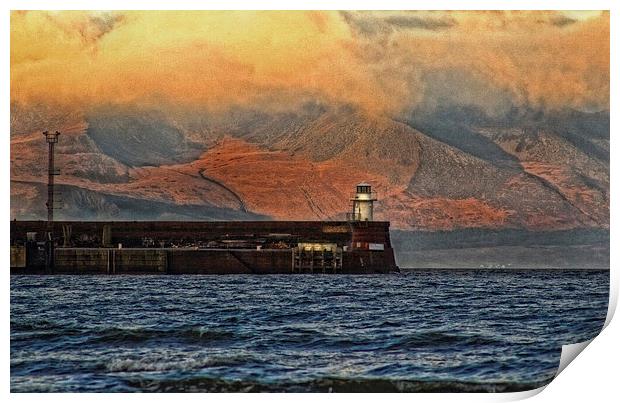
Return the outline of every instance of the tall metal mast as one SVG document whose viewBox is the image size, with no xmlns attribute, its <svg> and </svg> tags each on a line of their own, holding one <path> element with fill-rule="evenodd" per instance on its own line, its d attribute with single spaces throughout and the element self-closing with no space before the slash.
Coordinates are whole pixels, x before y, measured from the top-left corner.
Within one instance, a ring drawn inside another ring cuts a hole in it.
<svg viewBox="0 0 620 403">
<path fill-rule="evenodd" d="M 42 133 L 45 135 L 46 141 L 48 144 L 48 196 L 46 204 L 48 217 L 47 218 L 49 227 L 51 228 L 51 224 L 53 221 L 54 199 L 54 176 L 59 175 L 59 171 L 54 168 L 54 146 L 58 141 L 58 137 L 60 134 L 60 132 L 50 133 L 46 131 Z"/>
<path fill-rule="evenodd" d="M 46 131 L 42 133 L 45 137 L 48 144 L 48 195 L 46 204 L 47 208 L 47 223 L 46 246 L 46 258 L 45 260 L 47 273 L 52 273 L 54 265 L 54 245 L 53 222 L 54 198 L 54 176 L 59 175 L 59 171 L 54 168 L 54 147 L 58 140 L 59 132 L 51 133 Z"/>
</svg>

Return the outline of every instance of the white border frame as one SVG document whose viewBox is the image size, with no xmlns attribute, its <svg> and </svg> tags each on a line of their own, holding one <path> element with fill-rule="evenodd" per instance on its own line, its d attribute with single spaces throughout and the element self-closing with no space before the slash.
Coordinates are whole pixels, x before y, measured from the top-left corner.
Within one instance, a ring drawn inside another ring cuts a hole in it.
<svg viewBox="0 0 620 403">
<path fill-rule="evenodd" d="M 4 181 L 2 185 L 4 222 L 9 223 L 10 217 L 9 96 L 9 50 L 10 44 L 9 9 L 126 9 L 290 9 L 340 10 L 345 9 L 376 9 L 383 10 L 418 9 L 499 10 L 504 9 L 611 10 L 611 162 L 610 169 L 611 177 L 615 179 L 618 163 L 612 156 L 616 149 L 617 107 L 614 101 L 618 91 L 616 76 L 618 70 L 616 14 L 620 8 L 612 1 L 592 0 L 588 1 L 548 0 L 544 1 L 516 0 L 509 2 L 482 0 L 464 2 L 452 0 L 416 1 L 354 1 L 298 0 L 294 2 L 277 1 L 259 2 L 232 0 L 216 0 L 203 3 L 186 0 L 177 0 L 173 2 L 128 0 L 92 1 L 67 0 L 61 1 L 10 0 L 5 2 L 7 11 L 2 15 L 3 75 L 4 79 L 0 81 L 4 95 L 1 99 L 5 132 L 4 146 L 0 149 Z M 620 331 L 617 323 L 612 323 L 589 346 L 586 353 L 579 357 L 576 364 L 571 365 L 536 398 L 540 401 L 582 401 L 589 398 L 598 401 L 613 401 L 617 395 L 618 351 L 617 342 L 620 338 Z M 248 399 L 263 401 L 281 401 L 293 399 L 303 402 L 325 398 L 343 401 L 351 399 L 368 401 L 385 398 L 396 401 L 408 401 L 412 399 L 437 402 L 458 400 L 463 402 L 502 401 L 521 399 L 536 394 L 544 388 L 535 391 L 510 394 L 418 394 L 414 396 L 406 394 L 379 395 L 373 394 L 340 395 L 284 394 L 250 395 L 234 394 L 212 394 L 207 398 L 222 401 L 244 401 Z M 1 323 L 5 342 L 2 349 L 2 389 L 5 395 L 9 395 L 10 375 L 10 314 L 9 252 L 1 248 L 4 259 L 5 285 Z M 61 402 L 104 401 L 114 397 L 104 394 L 10 394 L 9 399 L 16 401 L 43 400 Z M 120 398 L 130 401 L 202 401 L 206 396 L 202 394 L 123 394 Z M 617 255 L 615 248 L 611 248 L 611 285 L 608 324 L 616 307 L 618 294 Z M 611 181 L 611 241 L 617 239 L 616 183 Z M 9 245 L 8 224 L 2 232 L 0 244 Z"/>
</svg>

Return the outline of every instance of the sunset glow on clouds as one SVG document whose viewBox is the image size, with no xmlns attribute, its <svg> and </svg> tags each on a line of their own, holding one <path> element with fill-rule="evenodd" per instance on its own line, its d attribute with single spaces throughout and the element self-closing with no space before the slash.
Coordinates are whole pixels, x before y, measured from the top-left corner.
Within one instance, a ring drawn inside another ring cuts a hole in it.
<svg viewBox="0 0 620 403">
<path fill-rule="evenodd" d="M 477 106 L 490 113 L 500 113 L 511 105 L 550 109 L 573 108 L 585 110 L 605 110 L 609 108 L 609 14 L 605 12 L 272 12 L 231 11 L 40 12 L 11 12 L 11 101 L 26 104 L 54 101 L 86 108 L 106 103 L 175 104 L 218 109 L 240 104 L 282 107 L 311 98 L 332 103 L 353 104 L 372 112 L 393 114 L 416 105 L 430 108 L 439 103 L 448 102 Z"/>
</svg>

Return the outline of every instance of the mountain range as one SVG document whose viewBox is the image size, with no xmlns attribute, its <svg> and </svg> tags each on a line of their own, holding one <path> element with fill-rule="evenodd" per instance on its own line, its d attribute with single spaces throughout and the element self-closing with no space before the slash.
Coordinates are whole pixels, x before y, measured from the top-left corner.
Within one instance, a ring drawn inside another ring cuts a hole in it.
<svg viewBox="0 0 620 403">
<path fill-rule="evenodd" d="M 369 181 L 378 193 L 377 219 L 391 220 L 393 228 L 405 230 L 451 230 L 467 228 L 550 230 L 609 227 L 609 112 L 588 113 L 571 110 L 544 113 L 531 110 L 516 110 L 500 118 L 489 117 L 479 110 L 458 107 L 403 113 L 397 118 L 373 115 L 351 107 L 308 103 L 290 110 L 264 111 L 239 107 L 216 113 L 174 109 L 103 106 L 86 113 L 67 111 L 46 106 L 25 107 L 14 103 L 11 108 L 11 218 L 40 220 L 45 216 L 46 146 L 41 131 L 50 128 L 62 132 L 55 157 L 62 174 L 56 179 L 62 195 L 57 216 L 68 219 L 276 219 L 323 220 L 342 219 L 349 208 L 349 198 L 357 182 Z"/>
</svg>

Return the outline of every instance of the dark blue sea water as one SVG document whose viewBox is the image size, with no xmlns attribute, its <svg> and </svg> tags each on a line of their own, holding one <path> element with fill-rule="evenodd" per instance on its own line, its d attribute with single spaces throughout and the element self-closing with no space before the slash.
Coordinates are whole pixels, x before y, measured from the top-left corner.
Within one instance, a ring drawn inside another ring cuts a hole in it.
<svg viewBox="0 0 620 403">
<path fill-rule="evenodd" d="M 596 336 L 602 327 L 608 309 L 609 271 L 541 271 L 435 270 L 376 276 L 287 275 L 171 276 L 11 276 L 11 388 L 12 392 L 240 391 L 512 391 L 532 389 L 549 382 L 557 370 L 562 344 L 581 342 Z"/>
</svg>

